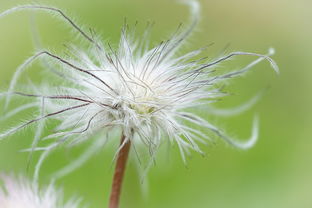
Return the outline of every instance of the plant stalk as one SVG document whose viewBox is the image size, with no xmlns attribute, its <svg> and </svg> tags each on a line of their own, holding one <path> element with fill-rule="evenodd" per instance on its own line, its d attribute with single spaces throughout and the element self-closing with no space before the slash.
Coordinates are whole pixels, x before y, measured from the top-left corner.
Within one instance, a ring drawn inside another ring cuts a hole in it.
<svg viewBox="0 0 312 208">
<path fill-rule="evenodd" d="M 124 144 L 126 138 L 122 134 L 120 146 L 123 145 L 123 146 L 118 153 L 116 165 L 113 180 L 110 198 L 109 203 L 109 208 L 118 208 L 119 206 L 119 202 L 122 186 L 123 179 L 125 172 L 127 162 L 130 149 L 131 145 L 131 143 L 129 140 L 128 142 Z"/>
</svg>

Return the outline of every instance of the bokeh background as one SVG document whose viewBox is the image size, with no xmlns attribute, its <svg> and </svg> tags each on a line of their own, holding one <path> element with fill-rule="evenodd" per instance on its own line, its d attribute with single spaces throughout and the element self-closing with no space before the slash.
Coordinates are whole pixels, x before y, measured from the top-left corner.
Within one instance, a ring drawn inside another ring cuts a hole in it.
<svg viewBox="0 0 312 208">
<path fill-rule="evenodd" d="M 188 208 L 192 207 L 197 208 L 312 208 L 312 130 L 311 126 L 312 116 L 312 78 L 312 22 L 312 1 L 308 0 L 289 1 L 285 0 L 238 0 L 234 1 L 216 0 L 201 0 L 202 10 L 200 25 L 181 52 L 186 52 L 211 43 L 216 43 L 207 52 L 208 57 L 218 56 L 226 47 L 227 52 L 237 50 L 264 53 L 272 46 L 277 50 L 273 57 L 280 67 L 281 73 L 278 77 L 270 68 L 269 64 L 264 62 L 255 67 L 252 73 L 228 83 L 226 90 L 232 94 L 216 105 L 220 107 L 229 107 L 238 105 L 263 89 L 267 88 L 264 96 L 251 110 L 233 118 L 207 117 L 233 135 L 243 138 L 249 136 L 253 114 L 258 113 L 260 117 L 260 139 L 255 147 L 247 151 L 240 151 L 230 147 L 219 140 L 214 144 L 202 147 L 208 156 L 203 157 L 195 153 L 189 158 L 187 167 L 182 163 L 176 146 L 168 155 L 166 150 L 161 150 L 156 166 L 151 169 L 145 182 L 141 185 L 134 158 L 130 163 L 123 190 L 121 207 L 130 208 Z M 180 22 L 187 22 L 188 12 L 186 7 L 174 1 L 164 0 L 155 1 L 145 0 L 92 0 L 88 1 L 74 0 L 52 0 L 40 1 L 35 2 L 56 6 L 63 9 L 80 23 L 93 28 L 106 40 L 117 44 L 121 27 L 126 17 L 130 24 L 138 21 L 142 31 L 147 21 L 155 21 L 151 43 L 155 44 L 168 37 L 177 27 Z M 73 195 L 82 196 L 86 204 L 93 208 L 106 207 L 113 173 L 112 163 L 113 147 L 104 149 L 90 160 L 80 169 L 58 181 L 58 185 L 63 186 L 66 197 Z M 0 90 L 5 91 L 16 67 L 34 52 L 32 29 L 31 12 L 20 12 L 0 19 Z M 0 172 L 20 172 L 30 176 L 38 155 L 34 157 L 28 172 L 27 170 L 27 154 L 18 151 L 29 146 L 32 138 L 32 131 L 27 130 L 0 142 Z M 43 46 L 54 51 L 61 51 L 64 43 L 72 42 L 80 44 L 76 34 L 69 31 L 69 27 L 58 20 L 46 14 L 38 12 L 35 16 Z M 71 150 L 60 150 L 49 158 L 43 166 L 41 179 L 42 183 L 49 183 L 49 175 L 79 155 L 84 147 Z M 48 77 L 43 77 L 38 66 L 34 65 L 21 80 L 27 83 L 28 77 L 38 84 Z M 30 111 L 6 121 L 1 121 L 0 126 L 1 131 L 32 115 Z M 2 11 L 18 4 L 31 3 L 23 0 L 14 1 L 0 0 L 0 10 Z M 251 60 L 247 58 L 238 58 L 221 66 L 225 68 L 238 67 Z"/>
</svg>

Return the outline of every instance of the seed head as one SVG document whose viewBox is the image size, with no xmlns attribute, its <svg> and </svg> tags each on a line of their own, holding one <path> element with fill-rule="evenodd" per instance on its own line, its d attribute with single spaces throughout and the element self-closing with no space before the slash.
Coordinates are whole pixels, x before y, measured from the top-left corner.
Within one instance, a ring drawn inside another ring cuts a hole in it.
<svg viewBox="0 0 312 208">
<path fill-rule="evenodd" d="M 63 203 L 63 198 L 61 190 L 56 190 L 52 184 L 47 187 L 39 190 L 37 183 L 32 183 L 24 178 L 25 177 L 20 177 L 17 179 L 11 176 L 5 175 L 1 175 L 0 180 L 0 184 L 4 184 L 0 188 L 0 207 L 3 208 L 78 208 L 79 204 L 77 200 L 71 200 L 66 203 Z"/>
<path fill-rule="evenodd" d="M 46 50 L 42 50 L 28 59 L 17 70 L 12 80 L 6 99 L 7 106 L 13 96 L 25 96 L 36 100 L 27 107 L 39 106 L 40 112 L 37 117 L 0 135 L 0 137 L 5 137 L 31 124 L 38 123 L 39 128 L 36 133 L 31 150 L 45 151 L 39 162 L 38 167 L 51 150 L 63 143 L 71 145 L 91 139 L 95 142 L 78 160 L 59 172 L 59 176 L 67 173 L 80 165 L 96 151 L 101 149 L 106 142 L 105 133 L 115 130 L 122 132 L 126 137 L 124 144 L 130 140 L 134 144 L 143 145 L 153 159 L 160 145 L 165 141 L 178 146 L 184 161 L 187 154 L 192 150 L 202 153 L 197 143 L 210 141 L 210 137 L 204 132 L 197 130 L 196 126 L 206 129 L 215 134 L 233 146 L 243 149 L 249 148 L 255 144 L 258 134 L 257 121 L 255 121 L 251 138 L 245 142 L 241 142 L 228 136 L 215 125 L 195 114 L 192 110 L 200 106 L 209 110 L 211 103 L 226 95 L 220 88 L 220 83 L 244 75 L 256 64 L 263 60 L 267 60 L 278 73 L 277 65 L 269 56 L 274 53 L 271 49 L 267 55 L 245 52 L 233 52 L 210 61 L 205 58 L 197 58 L 205 52 L 204 48 L 187 53 L 181 56 L 177 53 L 198 23 L 200 6 L 196 1 L 186 1 L 190 8 L 191 14 L 190 26 L 180 29 L 170 38 L 153 47 L 149 46 L 150 25 L 146 30 L 144 34 L 139 37 L 126 24 L 122 30 L 119 45 L 115 47 L 96 38 L 92 30 L 90 36 L 80 28 L 59 9 L 44 6 L 30 5 L 17 7 L 0 14 L 0 17 L 15 11 L 25 9 L 45 11 L 57 14 L 77 31 L 90 43 L 90 48 L 86 49 L 73 46 L 67 46 L 67 56 L 63 57 Z M 37 59 L 41 60 L 46 64 L 44 69 L 61 80 L 59 86 L 54 86 L 55 81 L 48 76 L 43 87 L 34 87 L 31 93 L 15 92 L 15 86 L 20 76 L 31 63 Z M 221 74 L 217 72 L 219 64 L 237 56 L 253 56 L 257 59 L 241 69 Z M 41 139 L 42 122 L 48 119 L 60 121 L 55 132 Z M 48 140 L 52 141 L 48 146 L 42 147 L 36 146 L 40 140 Z M 27 109 L 24 105 L 14 110 L 11 114 Z"/>
</svg>

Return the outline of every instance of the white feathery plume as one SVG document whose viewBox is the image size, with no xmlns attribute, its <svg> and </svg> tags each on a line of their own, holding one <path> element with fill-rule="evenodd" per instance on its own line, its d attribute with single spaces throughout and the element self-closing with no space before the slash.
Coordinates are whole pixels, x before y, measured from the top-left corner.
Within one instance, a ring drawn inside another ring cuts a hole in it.
<svg viewBox="0 0 312 208">
<path fill-rule="evenodd" d="M 0 179 L 2 186 L 0 184 L 0 207 L 3 208 L 78 208 L 81 200 L 74 200 L 72 199 L 65 203 L 63 199 L 63 194 L 61 190 L 57 190 L 52 184 L 44 188 L 40 189 L 36 183 L 32 183 L 23 177 L 16 178 L 8 175 L 1 174 Z"/>
<path fill-rule="evenodd" d="M 197 1 L 184 1 L 189 5 L 191 13 L 191 24 L 181 32 L 181 28 L 169 39 L 151 48 L 148 39 L 149 27 L 142 38 L 135 38 L 135 32 L 129 31 L 127 24 L 122 30 L 119 44 L 116 49 L 94 37 L 94 32 L 87 34 L 59 9 L 45 6 L 31 5 L 19 6 L 1 13 L 0 17 L 21 10 L 38 10 L 55 14 L 68 23 L 85 39 L 90 42 L 90 49 L 82 49 L 72 46 L 67 48 L 68 52 L 66 58 L 46 50 L 42 50 L 26 60 L 17 70 L 12 80 L 6 96 L 6 107 L 14 96 L 23 96 L 41 100 L 37 106 L 41 109 L 38 117 L 0 134 L 0 138 L 4 138 L 30 125 L 46 119 L 53 119 L 61 122 L 54 133 L 43 139 L 52 142 L 46 147 L 37 147 L 40 137 L 41 129 L 36 135 L 32 146 L 29 151 L 44 151 L 36 169 L 37 177 L 40 166 L 45 157 L 60 144 L 65 143 L 72 145 L 88 140 L 95 134 L 104 134 L 118 128 L 125 136 L 124 145 L 129 141 L 143 144 L 153 159 L 162 141 L 167 140 L 178 145 L 183 159 L 192 150 L 202 153 L 196 142 L 209 142 L 210 138 L 206 133 L 187 126 L 188 122 L 194 126 L 203 127 L 233 146 L 242 149 L 248 149 L 256 143 L 258 135 L 258 119 L 255 118 L 250 139 L 243 141 L 234 139 L 230 137 L 220 129 L 194 113 L 190 113 L 190 109 L 200 106 L 207 107 L 207 112 L 223 115 L 237 114 L 253 105 L 259 96 L 252 99 L 242 106 L 232 111 L 228 110 L 213 109 L 209 104 L 226 95 L 217 87 L 226 80 L 241 76 L 250 71 L 253 66 L 264 60 L 268 61 L 278 74 L 277 64 L 269 57 L 275 53 L 272 48 L 267 55 L 245 52 L 233 52 L 211 61 L 197 56 L 204 53 L 204 49 L 192 51 L 182 56 L 178 56 L 177 52 L 191 34 L 199 20 L 200 7 Z M 32 94 L 14 91 L 20 77 L 34 60 L 51 59 L 52 70 L 45 69 L 56 76 L 62 81 L 62 85 L 57 88 L 52 86 L 52 80 L 48 79 L 42 91 L 40 87 Z M 252 56 L 258 58 L 241 69 L 222 74 L 216 73 L 219 64 L 238 56 Z M 58 176 L 62 176 L 77 167 L 105 144 L 106 137 L 98 137 L 97 139 L 85 153 L 76 162 L 59 172 Z M 12 115 L 31 106 L 31 104 L 19 108 L 10 113 Z M 44 125 L 39 123 L 39 129 Z"/>
</svg>

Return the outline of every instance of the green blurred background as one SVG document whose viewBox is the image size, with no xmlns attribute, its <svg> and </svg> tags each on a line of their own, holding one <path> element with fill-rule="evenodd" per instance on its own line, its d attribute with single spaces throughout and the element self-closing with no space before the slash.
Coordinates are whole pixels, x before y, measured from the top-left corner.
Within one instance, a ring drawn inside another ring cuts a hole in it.
<svg viewBox="0 0 312 208">
<path fill-rule="evenodd" d="M 145 182 L 141 186 L 134 158 L 130 164 L 127 173 L 122 196 L 122 207 L 129 208 L 191 208 L 312 208 L 312 130 L 311 126 L 312 116 L 312 98 L 311 94 L 312 86 L 312 26 L 312 1 L 308 0 L 289 1 L 285 0 L 268 1 L 242 0 L 231 1 L 219 0 L 203 0 L 201 20 L 197 29 L 181 52 L 186 52 L 211 43 L 216 43 L 206 53 L 211 57 L 218 55 L 226 45 L 230 44 L 229 51 L 236 50 L 266 53 L 269 47 L 274 47 L 277 53 L 273 57 L 281 69 L 281 74 L 277 77 L 267 63 L 261 63 L 248 75 L 230 82 L 226 89 L 233 94 L 217 105 L 221 107 L 234 106 L 244 101 L 262 89 L 269 88 L 261 101 L 249 111 L 233 118 L 208 117 L 232 134 L 244 138 L 249 136 L 252 118 L 255 112 L 259 114 L 261 119 L 260 140 L 253 149 L 246 151 L 238 151 L 218 140 L 217 144 L 202 147 L 208 155 L 204 158 L 195 153 L 188 161 L 188 168 L 183 165 L 176 146 L 168 156 L 165 150 L 161 150 L 157 165 L 151 169 Z M 152 1 L 146 0 L 92 0 L 88 1 L 74 0 L 38 0 L 39 3 L 52 5 L 63 9 L 80 23 L 93 28 L 106 40 L 117 43 L 125 16 L 131 24 L 138 20 L 142 30 L 147 21 L 156 21 L 153 31 L 152 43 L 156 44 L 174 32 L 180 22 L 187 22 L 188 12 L 186 7 L 169 0 Z M 106 148 L 90 160 L 80 169 L 58 181 L 57 184 L 63 185 L 66 196 L 76 195 L 84 197 L 84 202 L 92 208 L 106 207 L 113 173 L 112 162 L 113 148 Z M 0 20 L 0 91 L 5 91 L 16 67 L 34 52 L 31 30 L 30 12 L 18 12 Z M 20 149 L 28 147 L 31 141 L 31 131 L 25 131 L 0 142 L 0 170 L 8 172 L 21 172 L 26 174 L 27 154 L 18 152 Z M 44 46 L 54 51 L 61 51 L 64 43 L 73 42 L 79 44 L 76 34 L 69 31 L 69 27 L 49 15 L 38 12 L 36 16 L 39 32 Z M 82 146 L 71 151 L 61 150 L 51 156 L 44 165 L 42 171 L 42 183 L 49 183 L 49 174 L 76 157 L 82 151 Z M 26 75 L 40 83 L 40 69 L 36 65 L 21 79 L 27 83 Z M 1 131 L 21 120 L 31 117 L 31 113 L 24 114 L 1 124 Z M 18 4 L 30 3 L 27 1 L 16 1 L 0 0 L 0 10 L 2 11 Z M 241 65 L 250 59 L 238 58 L 221 66 L 225 68 Z"/>
</svg>

